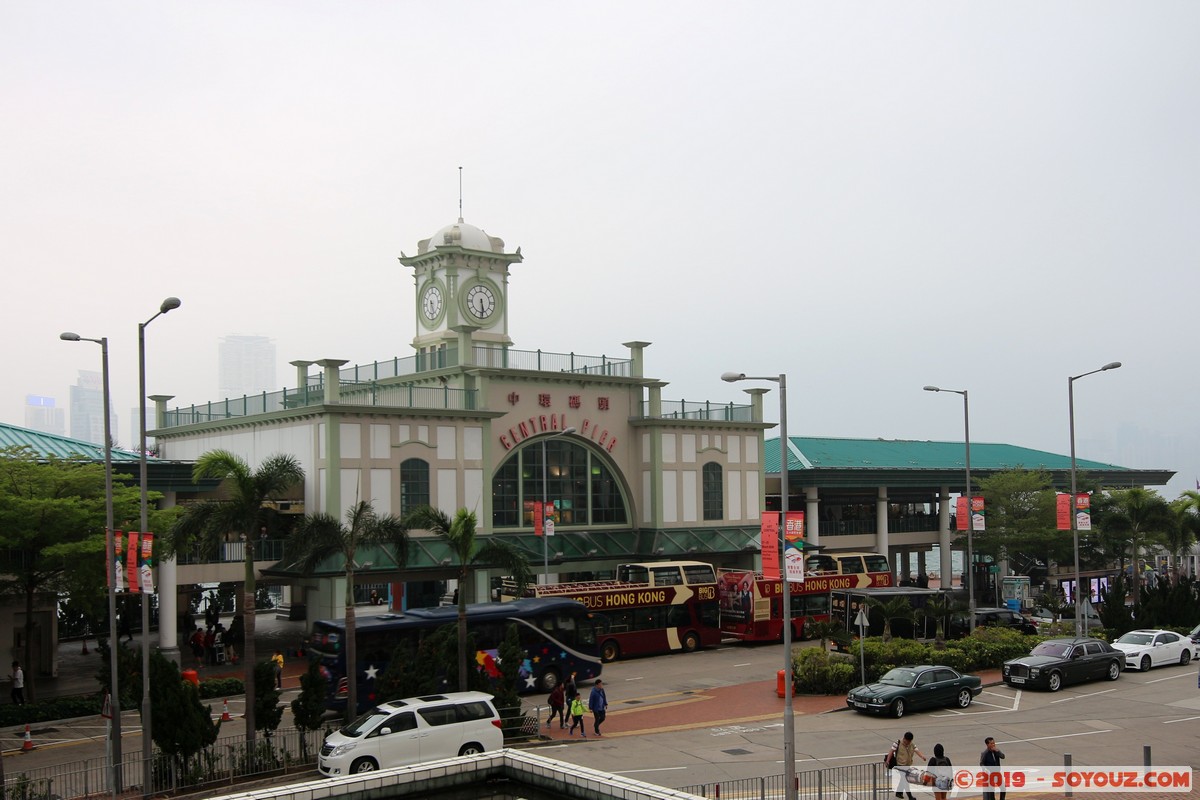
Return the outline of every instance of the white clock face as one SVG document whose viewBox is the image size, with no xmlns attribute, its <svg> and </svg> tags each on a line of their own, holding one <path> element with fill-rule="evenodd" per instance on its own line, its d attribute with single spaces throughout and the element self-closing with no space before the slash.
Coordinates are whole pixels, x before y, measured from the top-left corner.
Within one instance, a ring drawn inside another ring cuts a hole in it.
<svg viewBox="0 0 1200 800">
<path fill-rule="evenodd" d="M 483 320 L 488 319 L 495 311 L 495 297 L 491 289 L 483 284 L 471 286 L 466 296 L 466 304 L 469 312 L 478 319 Z"/>
<path fill-rule="evenodd" d="M 422 299 L 422 311 L 427 320 L 432 321 L 436 320 L 440 316 L 443 305 L 443 298 L 441 290 L 438 286 L 431 286 L 425 292 Z"/>
</svg>

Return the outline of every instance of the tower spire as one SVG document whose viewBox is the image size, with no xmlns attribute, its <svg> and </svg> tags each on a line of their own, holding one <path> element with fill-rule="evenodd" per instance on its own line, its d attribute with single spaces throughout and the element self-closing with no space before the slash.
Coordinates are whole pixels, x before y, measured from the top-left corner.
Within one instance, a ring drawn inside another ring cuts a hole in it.
<svg viewBox="0 0 1200 800">
<path fill-rule="evenodd" d="M 464 222 L 462 210 L 463 202 L 462 182 L 463 166 L 458 166 L 459 176 L 459 213 L 458 222 L 462 223 Z"/>
</svg>

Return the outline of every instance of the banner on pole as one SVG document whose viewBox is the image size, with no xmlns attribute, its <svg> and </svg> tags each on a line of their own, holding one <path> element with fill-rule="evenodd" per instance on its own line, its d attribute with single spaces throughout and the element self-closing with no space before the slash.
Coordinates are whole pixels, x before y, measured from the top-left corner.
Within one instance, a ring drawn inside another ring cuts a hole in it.
<svg viewBox="0 0 1200 800">
<path fill-rule="evenodd" d="M 126 561 L 127 587 L 128 591 L 135 592 L 138 590 L 138 559 L 139 555 L 138 544 L 139 534 L 136 532 L 128 532 L 128 538 L 126 552 Z"/>
<path fill-rule="evenodd" d="M 542 502 L 538 501 L 533 501 L 533 522 L 535 535 L 538 537 L 543 537 L 543 523 L 544 519 Z"/>
<path fill-rule="evenodd" d="M 985 531 L 985 515 L 984 498 L 981 496 L 973 496 L 971 499 L 971 519 L 973 531 Z"/>
<path fill-rule="evenodd" d="M 784 532 L 784 557 L 786 581 L 791 582 L 803 583 L 805 578 L 805 560 L 803 551 L 805 539 L 805 515 L 803 511 L 789 511 L 786 516 Z"/>
<path fill-rule="evenodd" d="M 968 522 L 970 515 L 966 497 L 958 497 L 956 501 L 955 512 L 955 528 L 959 531 L 966 531 L 968 528 Z"/>
<path fill-rule="evenodd" d="M 110 531 L 113 541 L 114 562 L 109 567 L 110 578 L 115 592 L 123 592 L 126 588 L 125 578 L 126 574 L 123 561 L 124 545 L 124 535 L 122 531 Z"/>
<path fill-rule="evenodd" d="M 154 535 L 150 532 L 142 532 L 141 537 L 141 554 L 139 566 L 139 573 L 141 590 L 142 594 L 153 594 L 155 590 L 152 569 L 153 564 L 152 557 Z"/>
<path fill-rule="evenodd" d="M 1081 531 L 1086 530 L 1091 530 L 1090 507 L 1090 495 L 1086 493 L 1079 493 L 1076 497 L 1075 511 L 1076 519 L 1076 529 Z"/>
<path fill-rule="evenodd" d="M 779 517 L 778 512 L 762 512 L 761 517 L 761 548 L 762 570 L 764 578 L 778 580 L 780 576 L 779 551 Z"/>
<path fill-rule="evenodd" d="M 1056 529 L 1061 531 L 1064 530 L 1071 530 L 1071 518 L 1070 495 L 1066 493 L 1056 493 Z"/>
</svg>

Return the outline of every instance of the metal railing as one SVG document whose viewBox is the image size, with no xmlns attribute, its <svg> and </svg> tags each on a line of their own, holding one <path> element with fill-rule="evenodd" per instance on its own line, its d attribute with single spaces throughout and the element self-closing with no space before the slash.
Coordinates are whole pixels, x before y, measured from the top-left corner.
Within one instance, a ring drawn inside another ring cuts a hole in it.
<svg viewBox="0 0 1200 800">
<path fill-rule="evenodd" d="M 752 421 L 752 406 L 743 404 L 715 404 L 707 401 L 699 402 L 682 400 L 678 401 L 662 401 L 661 412 L 657 418 L 747 422 Z M 641 417 L 650 418 L 649 403 L 644 401 L 641 405 Z"/>
<path fill-rule="evenodd" d="M 881 762 L 797 772 L 798 797 L 814 800 L 868 800 L 881 796 L 891 785 Z M 678 787 L 682 791 L 708 798 L 738 798 L 742 800 L 765 800 L 785 797 L 784 775 L 775 775 L 732 780 Z"/>
</svg>

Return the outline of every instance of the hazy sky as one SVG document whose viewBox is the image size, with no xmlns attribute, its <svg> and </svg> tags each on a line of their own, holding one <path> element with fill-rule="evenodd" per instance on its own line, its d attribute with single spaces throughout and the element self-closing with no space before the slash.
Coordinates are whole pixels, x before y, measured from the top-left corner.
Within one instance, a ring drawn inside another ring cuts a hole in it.
<svg viewBox="0 0 1200 800">
<path fill-rule="evenodd" d="M 108 337 L 120 442 L 134 444 L 129 410 L 137 404 L 137 327 L 171 294 L 184 305 L 148 328 L 148 394 L 175 394 L 181 404 L 217 400 L 217 340 L 233 333 L 274 338 L 281 381 L 293 385 L 291 359 L 345 358 L 355 364 L 408 355 L 415 330 L 412 274 L 396 258 L 458 216 L 458 166 L 464 167 L 464 218 L 525 254 L 510 280 L 510 332 L 517 348 L 626 357 L 622 341 L 648 340 L 647 374 L 670 382 L 663 398 L 744 402 L 741 387 L 720 382 L 720 372 L 788 373 L 791 434 L 962 440 L 962 399 L 922 392 L 925 383 L 970 390 L 972 439 L 1068 452 L 1067 378 L 1119 359 L 1125 366 L 1075 383 L 1079 456 L 1180 473 L 1163 493 L 1172 498 L 1200 478 L 1199 378 L 1187 346 L 1196 336 L 1200 202 L 1200 4 L 1189 2 L 664 3 L 462 2 L 7 2 L 0 9 L 0 250 L 5 266 L 3 420 L 22 425 L 25 394 L 54 395 L 63 407 L 79 369 L 99 369 L 98 347 L 58 341 L 60 331 Z"/>
</svg>

